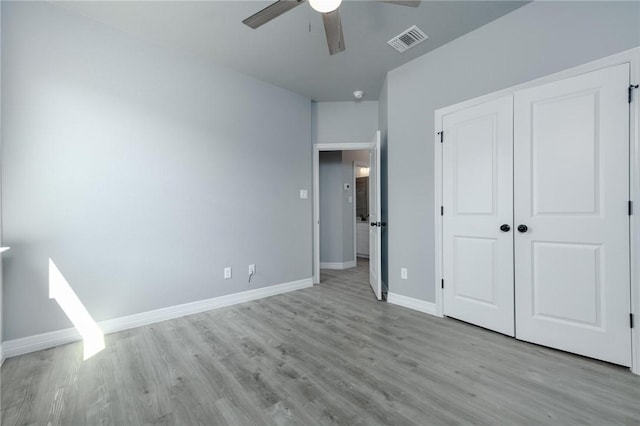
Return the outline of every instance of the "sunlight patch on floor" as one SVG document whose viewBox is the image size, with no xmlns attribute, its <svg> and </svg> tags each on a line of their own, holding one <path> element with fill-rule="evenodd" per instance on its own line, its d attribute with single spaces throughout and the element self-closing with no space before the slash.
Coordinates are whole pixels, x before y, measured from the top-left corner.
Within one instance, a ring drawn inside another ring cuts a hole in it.
<svg viewBox="0 0 640 426">
<path fill-rule="evenodd" d="M 104 335 L 85 307 L 62 274 L 51 258 L 49 260 L 49 298 L 54 298 L 82 337 L 84 344 L 84 360 L 86 360 L 105 348 Z"/>
</svg>

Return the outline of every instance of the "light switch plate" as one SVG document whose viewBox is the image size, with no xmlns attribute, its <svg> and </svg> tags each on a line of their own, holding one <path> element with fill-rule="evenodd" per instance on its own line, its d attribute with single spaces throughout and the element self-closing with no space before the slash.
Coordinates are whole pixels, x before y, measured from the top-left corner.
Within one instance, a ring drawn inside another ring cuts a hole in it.
<svg viewBox="0 0 640 426">
<path fill-rule="evenodd" d="M 232 268 L 230 267 L 225 267 L 224 270 L 224 279 L 230 279 L 232 276 Z"/>
<path fill-rule="evenodd" d="M 401 279 L 402 279 L 406 280 L 407 278 L 407 268 L 401 268 Z"/>
<path fill-rule="evenodd" d="M 304 189 L 301 189 L 300 192 L 300 199 L 307 199 L 308 197 L 308 190 Z"/>
</svg>

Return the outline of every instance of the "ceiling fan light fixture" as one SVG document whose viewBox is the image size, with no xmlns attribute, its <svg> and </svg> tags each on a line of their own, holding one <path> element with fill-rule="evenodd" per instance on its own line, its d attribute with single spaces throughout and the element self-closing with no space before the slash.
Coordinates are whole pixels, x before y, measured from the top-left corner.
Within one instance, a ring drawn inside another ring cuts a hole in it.
<svg viewBox="0 0 640 426">
<path fill-rule="evenodd" d="M 309 0 L 310 6 L 315 10 L 321 13 L 327 13 L 331 12 L 335 10 L 339 7 L 343 0 Z"/>
</svg>

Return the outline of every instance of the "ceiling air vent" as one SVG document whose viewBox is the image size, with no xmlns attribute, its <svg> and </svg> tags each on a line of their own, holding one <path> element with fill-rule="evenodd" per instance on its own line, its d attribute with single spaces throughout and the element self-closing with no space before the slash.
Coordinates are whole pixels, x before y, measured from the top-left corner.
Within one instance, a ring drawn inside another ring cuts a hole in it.
<svg viewBox="0 0 640 426">
<path fill-rule="evenodd" d="M 403 52 L 416 45 L 422 42 L 429 37 L 415 25 L 388 41 L 388 44 L 400 52 Z"/>
</svg>

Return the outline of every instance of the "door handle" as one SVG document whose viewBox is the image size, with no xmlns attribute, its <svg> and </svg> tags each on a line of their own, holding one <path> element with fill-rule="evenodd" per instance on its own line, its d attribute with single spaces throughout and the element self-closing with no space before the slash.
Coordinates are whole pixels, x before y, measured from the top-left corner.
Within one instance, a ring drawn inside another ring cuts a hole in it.
<svg viewBox="0 0 640 426">
<path fill-rule="evenodd" d="M 510 227 L 508 224 L 505 224 L 501 225 L 499 229 L 503 232 L 509 232 L 511 228 Z"/>
<path fill-rule="evenodd" d="M 528 227 L 526 225 L 522 224 L 518 226 L 517 229 L 520 233 L 526 233 L 528 231 Z"/>
<path fill-rule="evenodd" d="M 377 226 L 377 223 L 376 222 L 372 222 L 369 224 L 373 227 Z"/>
</svg>

